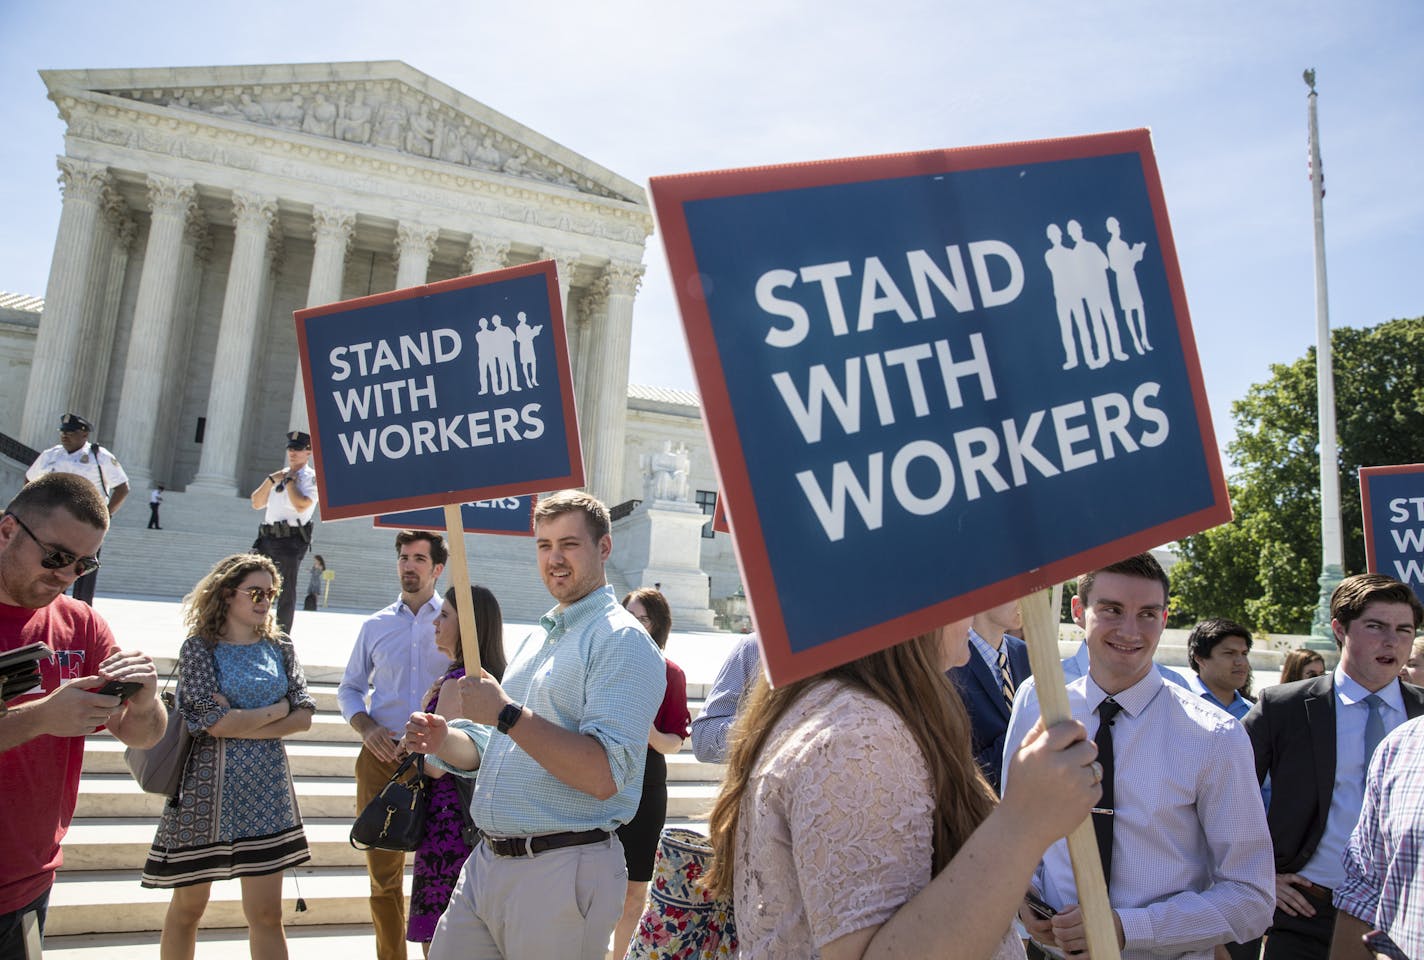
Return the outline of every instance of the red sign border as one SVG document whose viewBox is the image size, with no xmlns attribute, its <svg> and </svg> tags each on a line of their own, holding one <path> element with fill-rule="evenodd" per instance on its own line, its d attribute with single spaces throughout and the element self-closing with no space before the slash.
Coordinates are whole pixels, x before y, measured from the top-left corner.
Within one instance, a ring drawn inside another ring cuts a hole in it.
<svg viewBox="0 0 1424 960">
<path fill-rule="evenodd" d="M 521 531 L 464 527 L 464 534 L 494 535 L 532 538 L 534 510 L 539 499 L 538 495 L 523 494 L 531 498 L 528 530 Z M 403 530 L 404 529 L 421 530 L 445 533 L 447 529 L 444 525 L 396 524 L 382 521 L 383 513 L 372 517 L 374 528 Z"/>
<path fill-rule="evenodd" d="M 1379 572 L 1372 532 L 1372 496 L 1370 488 L 1373 478 L 1377 476 L 1400 474 L 1424 474 L 1424 463 L 1361 467 L 1358 472 L 1362 509 L 1362 525 L 1365 545 L 1366 567 L 1367 572 Z"/>
<path fill-rule="evenodd" d="M 328 504 L 320 431 L 310 428 L 321 512 L 324 520 L 343 520 L 508 496 L 525 496 L 545 491 L 583 486 L 585 480 L 580 442 L 580 435 L 557 271 L 554 260 L 544 260 L 294 311 L 299 355 L 309 424 L 317 424 L 306 328 L 306 320 L 346 311 L 536 275 L 545 276 L 558 374 L 571 472 L 564 476 L 542 477 L 535 481 L 512 483 L 338 506 Z"/>
<path fill-rule="evenodd" d="M 1232 515 L 1221 458 L 1216 442 L 1159 172 L 1147 128 L 1084 136 L 652 177 L 648 185 L 702 402 L 707 432 L 719 480 L 719 494 L 728 497 L 728 511 L 738 516 L 734 537 L 737 557 L 765 663 L 773 683 L 780 684 L 804 678 L 937 627 L 1162 544 L 1231 520 Z M 699 273 L 683 209 L 685 203 L 699 200 L 915 176 L 930 176 L 1006 166 L 1129 154 L 1140 158 L 1202 441 L 1202 453 L 1213 494 L 1212 503 L 1203 509 L 986 586 L 978 590 L 890 619 L 800 652 L 792 651 L 715 340 L 697 279 Z"/>
</svg>

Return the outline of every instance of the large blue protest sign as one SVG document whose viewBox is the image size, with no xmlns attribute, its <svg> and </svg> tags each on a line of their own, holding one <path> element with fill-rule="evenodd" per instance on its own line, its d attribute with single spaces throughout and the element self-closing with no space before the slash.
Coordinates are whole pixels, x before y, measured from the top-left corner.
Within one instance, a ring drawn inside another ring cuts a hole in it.
<svg viewBox="0 0 1424 960">
<path fill-rule="evenodd" d="M 772 677 L 777 683 L 804 676 L 1083 571 L 1230 519 L 1230 511 L 1149 134 L 1136 131 L 1064 140 L 653 178 L 652 194 L 668 256 L 741 564 Z"/>
<path fill-rule="evenodd" d="M 1362 467 L 1359 472 L 1367 566 L 1368 571 L 1388 574 L 1409 585 L 1416 595 L 1424 603 L 1424 464 Z"/>
<path fill-rule="evenodd" d="M 537 498 L 532 496 L 499 498 L 464 503 L 460 504 L 462 526 L 465 533 L 480 534 L 495 534 L 532 537 L 533 511 Z M 429 508 L 420 510 L 378 515 L 373 519 L 373 526 L 383 528 L 446 531 L 446 522 L 444 508 Z"/>
<path fill-rule="evenodd" d="M 583 472 L 565 335 L 554 264 L 540 262 L 300 311 L 295 314 L 323 517 L 337 519 L 518 495 L 582 484 Z"/>
</svg>

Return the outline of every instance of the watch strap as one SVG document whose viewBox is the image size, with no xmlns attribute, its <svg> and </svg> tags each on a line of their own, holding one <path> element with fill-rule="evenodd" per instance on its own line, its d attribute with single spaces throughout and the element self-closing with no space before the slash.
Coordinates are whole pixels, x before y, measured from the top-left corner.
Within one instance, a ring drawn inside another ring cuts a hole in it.
<svg viewBox="0 0 1424 960">
<path fill-rule="evenodd" d="M 497 730 L 502 734 L 508 734 L 509 731 L 522 716 L 523 704 L 509 703 L 502 708 L 497 718 Z"/>
</svg>

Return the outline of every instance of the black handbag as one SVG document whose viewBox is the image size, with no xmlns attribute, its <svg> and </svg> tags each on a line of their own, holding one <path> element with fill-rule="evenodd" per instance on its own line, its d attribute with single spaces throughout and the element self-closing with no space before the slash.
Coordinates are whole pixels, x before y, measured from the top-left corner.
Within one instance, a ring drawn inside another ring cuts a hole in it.
<svg viewBox="0 0 1424 960">
<path fill-rule="evenodd" d="M 425 836 L 430 779 L 423 774 L 423 754 L 411 754 L 401 763 L 380 793 L 360 812 L 351 829 L 349 839 L 354 848 L 364 850 L 373 848 L 408 852 L 417 850 Z M 407 779 L 406 775 L 415 766 L 414 776 Z"/>
</svg>

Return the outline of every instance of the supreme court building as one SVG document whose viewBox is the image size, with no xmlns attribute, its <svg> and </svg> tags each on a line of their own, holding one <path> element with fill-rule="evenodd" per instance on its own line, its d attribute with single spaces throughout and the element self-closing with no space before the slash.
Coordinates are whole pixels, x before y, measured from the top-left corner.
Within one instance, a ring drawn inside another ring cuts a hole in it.
<svg viewBox="0 0 1424 960">
<path fill-rule="evenodd" d="M 59 168 L 63 199 L 57 238 L 18 428 L 18 439 L 38 449 L 51 445 L 61 413 L 79 411 L 96 423 L 96 435 L 121 457 L 136 492 L 162 481 L 170 490 L 245 495 L 280 458 L 284 431 L 307 426 L 292 314 L 297 309 L 541 259 L 556 260 L 567 327 L 589 491 L 615 504 L 625 495 L 625 421 L 633 305 L 652 219 L 642 188 L 402 62 L 387 62 L 41 72 L 67 129 Z"/>
</svg>

